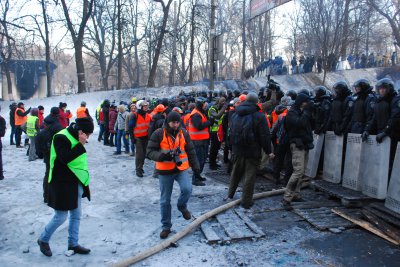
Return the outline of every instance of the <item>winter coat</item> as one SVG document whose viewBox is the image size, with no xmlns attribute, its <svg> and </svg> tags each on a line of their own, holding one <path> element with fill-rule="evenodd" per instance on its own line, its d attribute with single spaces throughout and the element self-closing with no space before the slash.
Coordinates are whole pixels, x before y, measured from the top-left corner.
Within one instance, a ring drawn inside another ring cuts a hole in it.
<svg viewBox="0 0 400 267">
<path fill-rule="evenodd" d="M 316 134 L 325 133 L 328 129 L 330 125 L 331 113 L 332 105 L 330 96 L 323 96 L 323 97 L 316 99 L 315 98 L 314 115 L 315 123 L 314 127 L 315 131 Z"/>
<path fill-rule="evenodd" d="M 261 158 L 261 149 L 263 149 L 266 154 L 271 154 L 271 147 L 270 134 L 265 116 L 259 112 L 259 108 L 256 104 L 248 102 L 243 102 L 242 104 L 235 108 L 235 111 L 230 119 L 232 121 L 231 125 L 230 134 L 231 137 L 235 135 L 235 133 L 242 131 L 242 127 L 235 128 L 234 120 L 238 117 L 236 116 L 242 117 L 247 115 L 252 114 L 254 139 L 248 140 L 248 144 L 245 146 L 234 144 L 232 140 L 230 142 L 232 146 L 232 153 L 236 156 L 244 157 L 249 158 Z"/>
<path fill-rule="evenodd" d="M 287 133 L 288 133 L 289 141 L 290 144 L 294 143 L 298 149 L 307 150 L 312 149 L 313 147 L 312 120 L 311 110 L 307 110 L 301 111 L 300 106 L 295 103 L 288 112 L 285 120 Z"/>
<path fill-rule="evenodd" d="M 114 129 L 117 121 L 117 117 L 118 113 L 115 109 L 110 109 L 109 112 L 109 132 L 111 133 L 115 133 L 115 130 Z"/>
<path fill-rule="evenodd" d="M 346 94 L 336 96 L 332 103 L 332 111 L 330 115 L 331 117 L 331 128 L 335 133 L 339 135 L 349 133 L 351 126 L 351 119 L 353 112 L 354 102 L 352 97 L 349 92 Z"/>
<path fill-rule="evenodd" d="M 200 172 L 200 166 L 196 154 L 194 146 L 187 131 L 180 126 L 178 130 L 174 131 L 169 127 L 167 123 L 164 123 L 163 127 L 158 129 L 152 134 L 148 143 L 147 150 L 147 157 L 152 160 L 157 161 L 161 161 L 162 154 L 163 154 L 160 150 L 160 144 L 163 138 L 163 132 L 165 128 L 168 134 L 174 137 L 176 137 L 179 131 L 182 130 L 186 143 L 185 147 L 185 151 L 188 157 L 189 164 L 194 172 Z M 162 175 L 167 175 L 175 173 L 180 172 L 177 168 L 173 170 L 164 171 L 158 170 L 158 173 Z"/>
<path fill-rule="evenodd" d="M 17 106 L 12 106 L 10 109 L 10 115 L 9 113 L 10 119 L 10 125 L 13 127 L 15 127 L 15 113 Z"/>
<path fill-rule="evenodd" d="M 149 136 L 156 130 L 163 127 L 163 126 L 165 119 L 164 115 L 161 113 L 156 113 L 152 118 L 152 119 L 150 123 L 149 132 Z"/>
<path fill-rule="evenodd" d="M 117 126 L 116 126 L 118 130 L 124 130 L 125 132 L 125 127 L 126 119 L 129 113 L 129 112 L 126 111 L 122 113 L 120 112 L 118 112 L 117 119 Z"/>
<path fill-rule="evenodd" d="M 40 147 L 41 152 L 43 152 L 43 156 L 44 162 L 48 164 L 50 159 L 50 153 L 51 143 L 54 135 L 58 132 L 62 130 L 63 128 L 59 122 L 58 117 L 51 114 L 44 118 L 43 129 L 40 131 L 49 131 L 49 133 L 46 138 L 42 139 L 44 138 L 37 136 L 35 141 L 36 143 L 36 147 L 37 151 Z"/>
<path fill-rule="evenodd" d="M 67 164 L 73 160 L 86 152 L 84 147 L 80 142 L 71 150 L 71 144 L 67 137 L 63 135 L 56 135 L 53 140 L 54 147 L 57 155 L 54 164 L 51 183 L 49 183 L 49 192 L 48 205 L 56 210 L 72 210 L 77 208 L 78 190 L 78 185 L 81 184 L 84 190 L 82 197 L 87 197 L 90 201 L 90 193 L 89 186 L 85 187 L 68 167 Z M 78 131 L 74 128 L 75 124 L 71 124 L 67 129 L 72 136 L 77 140 L 79 139 L 78 135 Z"/>
<path fill-rule="evenodd" d="M 60 123 L 63 128 L 67 128 L 69 124 L 69 119 L 70 113 L 68 110 L 67 112 L 60 108 L 59 110 L 60 110 L 59 116 L 58 118 Z"/>
</svg>

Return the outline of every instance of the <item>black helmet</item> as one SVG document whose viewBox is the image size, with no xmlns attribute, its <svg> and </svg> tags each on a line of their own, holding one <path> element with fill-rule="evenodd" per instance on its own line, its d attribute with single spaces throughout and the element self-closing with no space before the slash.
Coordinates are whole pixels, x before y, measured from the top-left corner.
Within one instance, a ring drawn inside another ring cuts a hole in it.
<svg viewBox="0 0 400 267">
<path fill-rule="evenodd" d="M 221 97 L 225 97 L 226 99 L 227 95 L 227 91 L 225 89 L 221 89 L 219 92 L 219 96 Z"/>
<path fill-rule="evenodd" d="M 212 92 L 212 96 L 214 97 L 218 97 L 220 92 L 218 89 L 214 89 Z"/>
<path fill-rule="evenodd" d="M 316 98 L 320 98 L 327 95 L 327 91 L 328 91 L 326 87 L 324 86 L 318 86 L 314 88 L 314 94 Z"/>
<path fill-rule="evenodd" d="M 391 79 L 387 78 L 383 78 L 376 83 L 375 87 L 377 92 L 379 93 L 379 89 L 383 89 L 382 88 L 386 89 L 386 94 L 392 94 L 396 93 L 394 89 L 394 83 Z"/>
<path fill-rule="evenodd" d="M 227 89 L 227 91 L 226 92 L 228 97 L 232 97 L 233 95 L 233 93 L 231 89 Z"/>
<path fill-rule="evenodd" d="M 197 99 L 196 97 L 196 104 L 199 104 L 197 103 L 202 104 L 203 104 L 207 101 L 206 98 L 202 97 L 198 97 Z"/>
<path fill-rule="evenodd" d="M 238 89 L 236 89 L 233 91 L 234 97 L 239 97 L 241 95 L 241 91 Z"/>
<path fill-rule="evenodd" d="M 293 89 L 291 89 L 286 92 L 286 96 L 288 96 L 293 100 L 295 100 L 297 96 L 297 92 Z"/>
<path fill-rule="evenodd" d="M 354 91 L 355 89 L 355 93 L 368 93 L 372 91 L 372 88 L 369 81 L 365 79 L 358 79 L 353 85 Z M 358 90 L 356 89 L 359 88 Z"/>
<path fill-rule="evenodd" d="M 301 93 L 306 95 L 310 97 L 312 96 L 312 95 L 309 89 L 304 88 L 302 89 L 299 91 L 298 92 L 299 95 Z"/>
<path fill-rule="evenodd" d="M 345 81 L 339 81 L 335 83 L 332 88 L 338 96 L 347 95 L 351 94 L 351 91 L 348 85 Z"/>
</svg>

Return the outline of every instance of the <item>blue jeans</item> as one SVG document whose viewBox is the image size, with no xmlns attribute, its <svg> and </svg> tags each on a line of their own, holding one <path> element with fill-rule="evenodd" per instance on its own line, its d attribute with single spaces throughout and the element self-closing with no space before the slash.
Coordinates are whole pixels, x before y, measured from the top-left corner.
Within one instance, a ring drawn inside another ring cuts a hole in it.
<svg viewBox="0 0 400 267">
<path fill-rule="evenodd" d="M 162 229 L 169 229 L 172 227 L 171 218 L 171 204 L 170 204 L 174 181 L 176 180 L 180 187 L 180 195 L 178 199 L 177 206 L 178 210 L 182 211 L 187 208 L 187 203 L 191 195 L 192 191 L 192 185 L 190 180 L 188 174 L 187 170 L 173 174 L 169 175 L 165 175 L 159 174 L 159 179 L 161 195 L 160 199 L 161 217 Z"/>
<path fill-rule="evenodd" d="M 98 139 L 99 143 L 103 138 L 104 130 L 104 125 L 105 124 L 101 123 L 99 125 L 99 132 Z"/>
<path fill-rule="evenodd" d="M 135 141 L 134 137 L 130 134 L 130 141 L 131 145 L 130 143 L 131 149 L 131 151 L 134 155 L 135 153 Z"/>
<path fill-rule="evenodd" d="M 125 130 L 118 130 L 117 135 L 116 145 L 117 149 L 117 153 L 121 153 L 121 145 L 122 147 L 121 141 L 121 137 L 123 140 L 126 153 L 127 152 L 129 152 L 129 145 L 128 141 L 125 137 Z"/>
<path fill-rule="evenodd" d="M 208 156 L 208 145 L 195 145 L 195 150 L 197 158 L 199 162 L 200 168 L 200 173 L 202 172 L 207 158 Z M 193 174 L 192 180 L 194 181 L 195 179 L 195 175 Z"/>
<path fill-rule="evenodd" d="M 78 205 L 76 209 L 69 211 L 70 215 L 69 219 L 68 234 L 69 232 L 68 241 L 68 247 L 74 247 L 80 244 L 78 242 L 79 236 L 79 229 L 81 214 L 81 202 L 83 191 L 83 187 L 79 183 L 78 192 Z M 58 227 L 62 225 L 66 220 L 68 215 L 68 211 L 55 210 L 55 214 L 51 220 L 46 226 L 40 237 L 41 242 L 49 243 L 51 237 Z"/>
</svg>

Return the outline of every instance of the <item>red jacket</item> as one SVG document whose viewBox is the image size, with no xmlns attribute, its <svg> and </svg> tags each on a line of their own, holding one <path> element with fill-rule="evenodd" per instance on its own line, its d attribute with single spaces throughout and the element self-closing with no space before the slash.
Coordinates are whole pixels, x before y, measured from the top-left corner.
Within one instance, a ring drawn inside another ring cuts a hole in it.
<svg viewBox="0 0 400 267">
<path fill-rule="evenodd" d="M 59 117 L 59 121 L 61 125 L 63 128 L 67 128 L 69 124 L 69 119 L 71 114 L 68 110 L 68 112 L 66 112 L 62 109 L 60 109 Z"/>
</svg>

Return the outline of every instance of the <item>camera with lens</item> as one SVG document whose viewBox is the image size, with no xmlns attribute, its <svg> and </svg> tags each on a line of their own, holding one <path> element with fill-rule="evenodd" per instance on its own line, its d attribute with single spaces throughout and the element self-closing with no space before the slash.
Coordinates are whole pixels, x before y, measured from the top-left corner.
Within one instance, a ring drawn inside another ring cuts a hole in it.
<svg viewBox="0 0 400 267">
<path fill-rule="evenodd" d="M 183 162 L 182 161 L 179 156 L 181 153 L 180 147 L 178 147 L 173 151 L 171 151 L 173 158 L 173 159 L 175 162 L 177 166 L 181 166 Z"/>
</svg>

